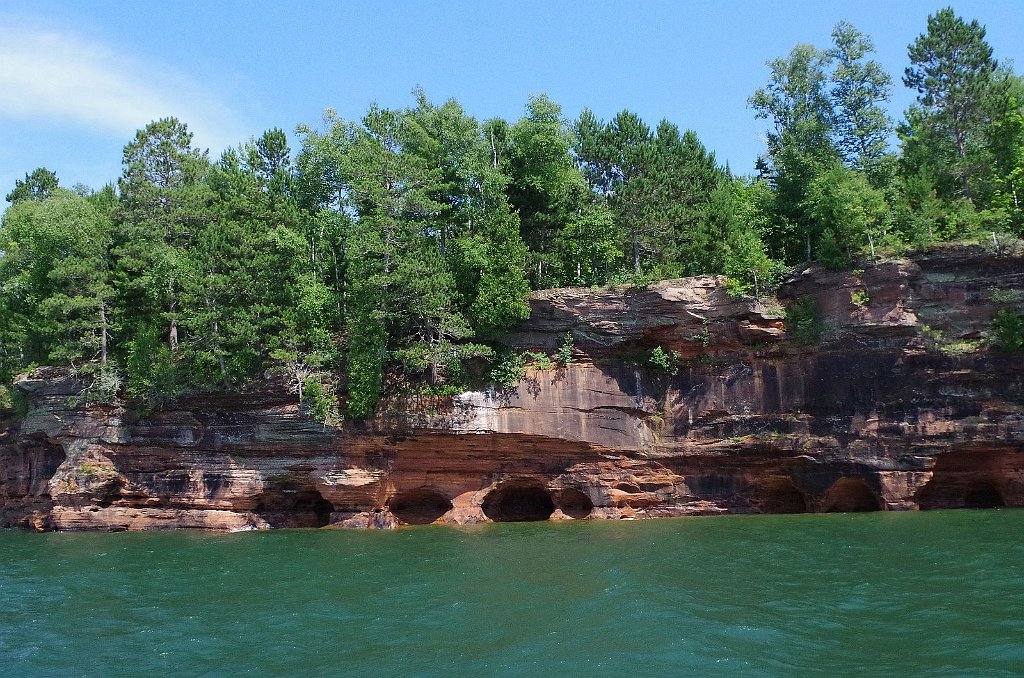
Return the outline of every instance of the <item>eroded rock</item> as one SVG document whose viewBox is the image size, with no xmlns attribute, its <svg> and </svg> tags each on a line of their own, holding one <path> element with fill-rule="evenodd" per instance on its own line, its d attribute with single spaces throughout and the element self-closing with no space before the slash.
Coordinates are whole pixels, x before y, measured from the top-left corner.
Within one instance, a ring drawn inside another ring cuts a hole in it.
<svg viewBox="0 0 1024 678">
<path fill-rule="evenodd" d="M 779 513 L 1024 506 L 1024 357 L 995 350 L 986 339 L 991 319 L 1000 307 L 1024 311 L 1024 261 L 960 247 L 841 274 L 812 267 L 789 279 L 775 299 L 756 301 L 728 297 L 721 278 L 707 276 L 659 283 L 644 289 L 561 289 L 534 294 L 531 316 L 506 339 L 523 350 L 554 351 L 572 332 L 575 362 L 559 369 L 530 370 L 518 387 L 423 401 L 392 399 L 377 419 L 353 428 L 328 428 L 307 418 L 285 385 L 268 382 L 246 393 L 196 396 L 141 420 L 119 406 L 75 405 L 83 384 L 60 370 L 39 370 L 17 382 L 30 404 L 26 417 L 0 412 L 0 525 L 40 529 L 138 530 L 182 527 L 233 530 L 291 527 L 386 528 L 417 524 L 465 525 L 504 520 L 636 519 L 735 512 Z M 821 343 L 799 346 L 785 333 L 783 304 L 814 298 L 822 328 Z M 657 346 L 679 355 L 674 374 L 651 365 L 646 357 Z"/>
</svg>

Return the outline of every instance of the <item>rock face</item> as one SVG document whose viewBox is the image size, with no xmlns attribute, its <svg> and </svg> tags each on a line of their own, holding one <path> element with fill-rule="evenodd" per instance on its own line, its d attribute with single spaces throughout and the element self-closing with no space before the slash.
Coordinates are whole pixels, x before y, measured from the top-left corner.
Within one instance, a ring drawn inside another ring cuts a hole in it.
<svg viewBox="0 0 1024 678">
<path fill-rule="evenodd" d="M 378 418 L 362 427 L 330 428 L 309 419 L 283 384 L 266 383 L 253 392 L 187 398 L 171 409 L 142 418 L 119 406 L 71 406 L 83 384 L 45 369 L 19 379 L 18 386 L 31 405 L 25 417 L 0 416 L 0 525 L 45 529 L 133 530 L 187 527 L 237 530 L 276 527 L 391 527 L 407 524 L 598 518 L 640 518 L 723 513 L 903 510 L 918 508 L 1024 506 L 1024 355 L 1000 352 L 986 338 L 998 309 L 1024 310 L 1024 259 L 959 248 L 877 265 L 862 272 L 832 273 L 809 267 L 785 283 L 776 299 L 758 302 L 728 296 L 722 278 L 698 277 L 629 290 L 559 289 L 535 294 L 532 316 L 506 338 L 521 350 L 554 352 L 571 332 L 576 356 L 568 368 L 532 369 L 515 389 L 387 402 Z M 785 329 L 783 306 L 813 298 L 822 338 L 811 346 L 798 345 Z M 668 370 L 650 364 L 649 353 L 658 346 L 673 360 Z"/>
</svg>

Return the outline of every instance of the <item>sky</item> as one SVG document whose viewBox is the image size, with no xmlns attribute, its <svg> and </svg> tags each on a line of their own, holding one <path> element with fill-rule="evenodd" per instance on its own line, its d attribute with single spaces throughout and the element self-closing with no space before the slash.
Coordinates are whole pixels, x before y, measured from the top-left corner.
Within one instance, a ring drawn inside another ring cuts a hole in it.
<svg viewBox="0 0 1024 678">
<path fill-rule="evenodd" d="M 147 122 L 172 115 L 187 123 L 198 145 L 213 156 L 275 126 L 286 130 L 297 147 L 296 125 L 319 126 L 326 108 L 347 119 L 360 119 L 371 103 L 398 108 L 413 105 L 412 89 L 420 85 L 437 104 L 454 97 L 475 118 L 520 118 L 530 95 L 546 93 L 562 106 L 565 117 L 574 119 L 585 106 L 604 120 L 627 108 L 654 125 L 663 118 L 696 132 L 707 148 L 739 175 L 752 172 L 766 126 L 746 104 L 749 95 L 768 80 L 767 60 L 784 55 L 799 42 L 828 47 L 832 26 L 844 18 L 875 40 L 876 57 L 896 80 L 890 112 L 898 118 L 915 96 L 899 82 L 907 61 L 907 45 L 925 30 L 927 17 L 945 4 L 912 0 L 778 0 L 552 1 L 518 0 L 386 1 L 169 0 L 126 3 L 120 0 L 3 0 L 0 4 L 0 196 L 28 172 L 41 165 L 57 172 L 62 185 L 100 187 L 120 176 L 122 149 Z M 973 0 L 952 3 L 958 15 L 984 23 L 997 58 L 1024 65 L 1024 3 L 1019 0 Z"/>
</svg>

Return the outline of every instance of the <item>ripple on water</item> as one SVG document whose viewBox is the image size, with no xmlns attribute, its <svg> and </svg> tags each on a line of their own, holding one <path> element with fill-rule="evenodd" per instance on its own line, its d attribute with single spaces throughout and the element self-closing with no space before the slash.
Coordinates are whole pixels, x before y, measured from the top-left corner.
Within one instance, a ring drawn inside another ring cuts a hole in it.
<svg viewBox="0 0 1024 678">
<path fill-rule="evenodd" d="M 1014 675 L 1024 664 L 1024 547 L 1019 540 L 1024 512 L 1003 510 L 889 514 L 727 517 L 623 523 L 505 524 L 462 529 L 418 528 L 388 533 L 302 530 L 229 535 L 204 533 L 34 535 L 0 530 L 0 664 L 9 675 L 136 675 L 144 673 L 289 674 L 403 675 L 701 674 L 742 675 L 817 674 Z"/>
</svg>

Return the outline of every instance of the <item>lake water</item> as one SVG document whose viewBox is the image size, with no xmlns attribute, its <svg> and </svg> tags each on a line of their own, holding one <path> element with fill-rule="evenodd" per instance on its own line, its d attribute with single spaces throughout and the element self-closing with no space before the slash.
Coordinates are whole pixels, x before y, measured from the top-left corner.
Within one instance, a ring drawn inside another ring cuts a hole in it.
<svg viewBox="0 0 1024 678">
<path fill-rule="evenodd" d="M 190 532 L 97 534 L 0 532 L 0 674 L 13 676 L 266 675 L 422 676 L 805 675 L 854 676 L 1007 676 L 1024 674 L 1024 510 L 716 517 L 656 521 L 498 524 L 465 529 L 426 527 L 387 532 L 291 530 L 232 534 Z"/>
</svg>

